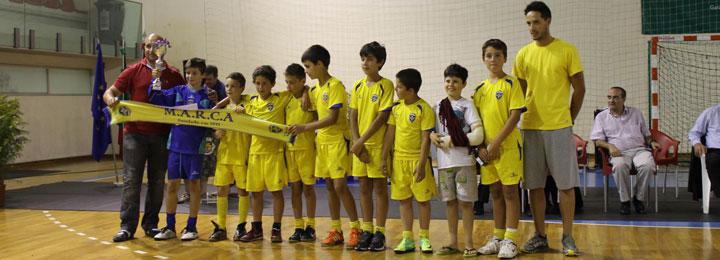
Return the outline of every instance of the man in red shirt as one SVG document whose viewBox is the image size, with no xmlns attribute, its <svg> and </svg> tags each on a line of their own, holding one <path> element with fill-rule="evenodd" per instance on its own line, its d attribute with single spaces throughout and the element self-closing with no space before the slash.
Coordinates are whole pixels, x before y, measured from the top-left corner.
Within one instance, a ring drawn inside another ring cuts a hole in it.
<svg viewBox="0 0 720 260">
<path fill-rule="evenodd" d="M 113 238 L 113 242 L 121 242 L 133 238 L 137 227 L 139 218 L 140 194 L 145 166 L 147 161 L 148 184 L 144 213 L 141 225 L 147 236 L 153 237 L 161 231 L 157 228 L 159 219 L 158 214 L 163 201 L 165 173 L 167 169 L 168 151 L 166 147 L 168 135 L 170 129 L 169 125 L 149 122 L 126 122 L 123 133 L 123 178 L 122 199 L 120 212 L 121 224 L 121 229 Z M 118 104 L 118 97 L 128 90 L 132 101 L 148 103 L 148 90 L 153 78 L 153 70 L 160 75 L 161 85 L 163 89 L 185 84 L 185 80 L 177 69 L 171 67 L 165 62 L 163 68 L 155 69 L 157 57 L 153 45 L 157 40 L 164 40 L 162 36 L 156 34 L 152 34 L 147 37 L 144 50 L 145 58 L 139 63 L 133 65 L 124 70 L 111 87 L 107 89 L 103 97 L 108 106 L 112 107 Z"/>
</svg>

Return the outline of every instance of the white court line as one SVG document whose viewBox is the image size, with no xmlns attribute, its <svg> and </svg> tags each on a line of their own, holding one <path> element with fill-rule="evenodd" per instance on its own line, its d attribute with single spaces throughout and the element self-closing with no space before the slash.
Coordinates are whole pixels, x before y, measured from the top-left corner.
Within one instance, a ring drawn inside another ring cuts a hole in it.
<svg viewBox="0 0 720 260">
<path fill-rule="evenodd" d="M 44 209 L 43 213 L 49 213 L 49 211 L 45 210 Z"/>
<path fill-rule="evenodd" d="M 68 227 L 67 231 L 73 232 L 77 231 L 75 229 L 69 228 Z"/>
<path fill-rule="evenodd" d="M 111 245 L 113 243 L 106 241 L 101 241 L 100 243 L 107 245 Z"/>
<path fill-rule="evenodd" d="M 45 216 L 49 217 L 53 216 L 50 214 L 45 214 Z"/>
<path fill-rule="evenodd" d="M 62 223 L 59 221 L 53 221 L 53 223 L 58 224 Z"/>
<path fill-rule="evenodd" d="M 59 227 L 64 228 L 68 227 L 66 226 L 68 225 L 59 225 Z"/>
<path fill-rule="evenodd" d="M 168 259 L 168 257 L 159 255 L 155 255 L 154 257 L 156 258 L 163 259 Z"/>
<path fill-rule="evenodd" d="M 50 216 L 49 220 L 53 221 L 57 219 L 53 217 L 51 217 Z"/>
<path fill-rule="evenodd" d="M 96 240 L 99 238 L 93 237 L 88 237 L 88 239 L 92 240 Z"/>
<path fill-rule="evenodd" d="M 77 234 L 77 235 L 81 236 L 85 236 L 86 234 L 79 232 L 75 234 Z"/>
<path fill-rule="evenodd" d="M 115 247 L 121 249 L 125 250 L 129 249 L 129 248 L 125 246 L 121 246 L 119 245 Z"/>
<path fill-rule="evenodd" d="M 136 251 L 132 251 L 139 254 L 146 254 L 147 252 L 139 250 L 134 250 Z"/>
</svg>

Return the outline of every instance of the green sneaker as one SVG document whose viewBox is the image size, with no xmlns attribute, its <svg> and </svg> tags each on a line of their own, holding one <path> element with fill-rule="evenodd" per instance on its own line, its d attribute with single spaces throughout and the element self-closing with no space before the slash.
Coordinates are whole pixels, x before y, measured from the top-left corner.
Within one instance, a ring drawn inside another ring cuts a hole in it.
<svg viewBox="0 0 720 260">
<path fill-rule="evenodd" d="M 412 252 L 415 250 L 415 244 L 413 239 L 407 237 L 403 237 L 402 241 L 401 241 L 393 251 L 397 254 L 402 254 Z"/>
<path fill-rule="evenodd" d="M 429 238 L 421 238 L 420 241 L 420 246 L 422 253 L 432 254 L 433 253 L 433 249 L 430 243 L 430 242 Z"/>
</svg>

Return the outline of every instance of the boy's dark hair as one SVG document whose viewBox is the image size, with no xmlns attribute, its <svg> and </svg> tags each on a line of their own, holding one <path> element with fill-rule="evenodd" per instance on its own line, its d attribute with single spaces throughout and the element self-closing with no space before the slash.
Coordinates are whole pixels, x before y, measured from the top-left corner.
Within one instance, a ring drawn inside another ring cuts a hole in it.
<svg viewBox="0 0 720 260">
<path fill-rule="evenodd" d="M 301 62 L 308 60 L 314 64 L 318 64 L 318 61 L 322 61 L 325 67 L 329 69 L 330 59 L 330 55 L 327 49 L 320 45 L 315 44 L 308 48 L 303 54 L 301 58 Z"/>
<path fill-rule="evenodd" d="M 444 77 L 447 77 L 452 76 L 457 77 L 461 79 L 463 83 L 465 83 L 468 77 L 468 70 L 460 65 L 453 63 L 446 68 L 444 72 Z"/>
<path fill-rule="evenodd" d="M 422 83 L 421 73 L 417 70 L 412 68 L 410 68 L 399 71 L 396 75 L 397 80 L 401 83 L 408 89 L 414 89 L 416 93 L 418 92 Z"/>
<path fill-rule="evenodd" d="M 385 47 L 379 43 L 375 41 L 373 41 L 362 46 L 362 47 L 359 53 L 360 57 L 368 57 L 366 56 L 371 55 L 376 58 L 378 62 L 383 62 L 383 65 L 378 69 L 382 69 L 383 66 L 387 56 Z"/>
<path fill-rule="evenodd" d="M 621 91 L 621 96 L 624 100 L 626 97 L 626 90 L 624 88 L 617 86 L 613 86 L 615 87 L 611 87 L 611 89 L 617 89 Z"/>
<path fill-rule="evenodd" d="M 187 62 L 185 67 L 186 69 L 191 68 L 198 68 L 201 73 L 205 73 L 206 71 L 206 63 L 204 59 L 199 58 L 195 57 L 196 58 L 192 58 Z"/>
<path fill-rule="evenodd" d="M 227 78 L 238 81 L 242 87 L 244 87 L 246 83 L 246 79 L 245 79 L 244 75 L 239 72 L 232 72 L 225 78 Z"/>
<path fill-rule="evenodd" d="M 551 12 L 549 8 L 544 2 L 540 1 L 534 1 L 529 4 L 525 7 L 524 14 L 527 15 L 530 11 L 535 11 L 540 13 L 542 18 L 545 19 L 551 18 Z"/>
<path fill-rule="evenodd" d="M 500 50 L 503 54 L 504 58 L 507 58 L 507 48 L 506 44 L 502 41 L 498 39 L 490 39 L 483 44 L 482 49 L 482 54 L 484 58 L 486 51 L 487 46 L 488 47 L 492 47 L 495 49 Z"/>
<path fill-rule="evenodd" d="M 274 69 L 269 65 L 264 65 L 257 67 L 254 71 L 252 75 L 253 77 L 253 82 L 255 82 L 257 77 L 261 76 L 271 81 L 271 83 L 275 83 L 276 77 L 276 73 Z"/>
<path fill-rule="evenodd" d="M 293 76 L 300 80 L 305 78 L 305 69 L 300 64 L 294 63 L 289 65 L 286 69 L 284 73 L 285 76 Z"/>
<path fill-rule="evenodd" d="M 213 75 L 216 79 L 218 76 L 218 68 L 214 65 L 207 65 L 206 71 L 206 75 Z"/>
</svg>

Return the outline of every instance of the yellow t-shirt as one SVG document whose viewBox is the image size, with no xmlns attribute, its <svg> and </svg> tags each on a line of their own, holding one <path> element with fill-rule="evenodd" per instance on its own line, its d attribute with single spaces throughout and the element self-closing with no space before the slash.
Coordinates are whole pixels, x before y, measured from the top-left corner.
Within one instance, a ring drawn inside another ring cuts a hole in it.
<svg viewBox="0 0 720 260">
<path fill-rule="evenodd" d="M 420 99 L 414 103 L 406 105 L 403 99 L 395 103 L 388 121 L 388 125 L 395 125 L 394 153 L 394 157 L 401 159 L 418 160 L 421 152 L 422 138 L 422 131 L 433 131 L 435 126 L 435 115 L 431 106 L 422 99 Z"/>
<path fill-rule="evenodd" d="M 283 92 L 272 93 L 265 101 L 258 95 L 253 95 L 250 100 L 250 108 L 246 114 L 275 123 L 285 124 L 285 109 L 293 95 L 288 91 L 281 91 Z M 284 143 L 278 140 L 256 136 L 252 136 L 252 139 L 249 154 L 270 154 L 284 151 Z"/>
<path fill-rule="evenodd" d="M 303 111 L 301 107 L 302 98 L 295 98 L 293 95 L 286 107 L 286 124 L 289 125 L 300 124 L 304 124 L 309 123 L 315 120 L 315 112 L 311 110 L 312 111 Z M 315 133 L 311 131 L 307 131 L 296 136 L 293 143 L 288 143 L 287 145 L 289 150 L 300 150 L 313 149 L 315 140 Z"/>
<path fill-rule="evenodd" d="M 239 132 L 225 130 L 226 134 L 220 140 L 217 152 L 217 164 L 247 165 L 247 161 L 251 140 L 251 135 Z M 229 104 L 227 109 L 234 110 L 239 105 L 244 107 L 247 109 L 249 106 L 250 95 L 243 95 L 239 104 Z"/>
<path fill-rule="evenodd" d="M 367 78 L 363 78 L 355 83 L 352 92 L 350 103 L 350 108 L 358 110 L 358 131 L 361 136 L 365 133 L 377 116 L 379 112 L 391 110 L 393 105 L 394 90 L 394 86 L 391 80 L 383 78 L 371 86 L 367 86 Z M 371 148 L 378 148 L 382 147 L 384 135 L 387 127 L 384 125 L 365 142 L 365 146 Z"/>
<path fill-rule="evenodd" d="M 311 88 L 310 93 L 311 100 L 318 114 L 318 121 L 328 116 L 331 108 L 339 108 L 339 114 L 336 123 L 330 126 L 318 130 L 316 140 L 317 144 L 330 144 L 344 141 L 349 138 L 349 131 L 347 115 L 347 94 L 344 86 L 341 81 L 332 77 L 321 87 L 318 82 Z"/>
<path fill-rule="evenodd" d="M 483 123 L 484 133 L 484 143 L 486 146 L 499 134 L 509 118 L 511 110 L 520 109 L 523 113 L 527 110 L 521 87 L 517 79 L 509 75 L 507 75 L 493 83 L 487 79 L 480 83 L 476 88 L 472 98 L 474 104 L 477 109 Z M 516 148 L 518 144 L 522 144 L 521 135 L 515 126 L 512 131 L 503 142 L 501 146 L 507 148 Z"/>
<path fill-rule="evenodd" d="M 520 50 L 515 60 L 512 74 L 518 78 L 526 80 L 527 84 L 526 99 L 528 111 L 522 115 L 521 129 L 554 130 L 572 126 L 569 103 L 570 91 L 570 77 L 583 71 L 579 55 L 575 46 L 562 40 L 555 38 L 550 44 L 542 47 L 537 46 L 535 42 L 531 43 Z"/>
</svg>

